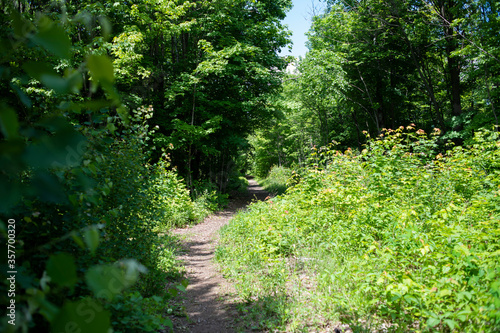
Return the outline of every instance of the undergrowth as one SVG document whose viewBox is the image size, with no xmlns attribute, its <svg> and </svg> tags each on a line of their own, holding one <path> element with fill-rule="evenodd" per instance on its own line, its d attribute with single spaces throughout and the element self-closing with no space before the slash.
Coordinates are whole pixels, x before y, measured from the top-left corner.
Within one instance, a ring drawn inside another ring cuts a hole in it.
<svg viewBox="0 0 500 333">
<path fill-rule="evenodd" d="M 16 230 L 17 243 L 16 251 L 21 259 L 16 277 L 21 282 L 16 291 L 18 313 L 15 326 L 7 323 L 5 312 L 0 323 L 0 332 L 28 331 L 30 327 L 37 331 L 63 331 L 68 322 L 75 322 L 82 331 L 106 331 L 111 326 L 115 332 L 143 332 L 158 331 L 172 324 L 164 310 L 166 304 L 170 310 L 179 306 L 172 302 L 174 291 L 165 290 L 165 282 L 170 281 L 177 285 L 176 290 L 185 288 L 182 264 L 175 258 L 179 247 L 177 241 L 164 233 L 174 227 L 186 225 L 201 220 L 210 208 L 191 199 L 183 182 L 169 165 L 167 154 L 154 166 L 146 162 L 148 157 L 143 151 L 144 143 L 142 137 L 148 133 L 139 118 L 130 126 L 134 133 L 115 137 L 104 131 L 91 136 L 86 133 L 87 147 L 80 158 L 82 162 L 72 167 L 55 167 L 44 175 L 48 180 L 41 189 L 45 192 L 39 198 L 26 191 L 24 198 L 7 213 L 0 212 L 0 238 L 6 242 L 8 217 L 14 216 L 25 226 Z M 0 287 L 2 304 L 7 303 L 7 283 L 1 283 Z M 27 171 L 22 171 L 23 183 L 33 182 L 34 176 Z"/>
<path fill-rule="evenodd" d="M 269 172 L 266 178 L 262 179 L 258 178 L 257 180 L 259 184 L 263 187 L 263 189 L 273 195 L 273 196 L 278 195 L 285 193 L 287 186 L 287 182 L 292 175 L 292 171 L 290 168 L 284 167 L 273 166 Z"/>
<path fill-rule="evenodd" d="M 371 139 L 360 155 L 349 150 L 343 153 L 330 148 L 313 151 L 309 168 L 299 171 L 293 179 L 295 183 L 284 195 L 251 205 L 249 210 L 238 214 L 222 232 L 221 242 L 216 254 L 225 274 L 235 280 L 244 300 L 257 304 L 272 298 L 274 321 L 260 320 L 265 329 L 284 331 L 305 331 L 326 325 L 347 324 L 356 332 L 371 331 L 400 332 L 494 332 L 500 331 L 500 176 L 500 144 L 497 132 L 482 131 L 465 147 L 448 147 L 447 153 L 437 153 L 441 146 L 438 129 L 430 136 L 411 127 L 385 131 L 378 139 Z"/>
</svg>

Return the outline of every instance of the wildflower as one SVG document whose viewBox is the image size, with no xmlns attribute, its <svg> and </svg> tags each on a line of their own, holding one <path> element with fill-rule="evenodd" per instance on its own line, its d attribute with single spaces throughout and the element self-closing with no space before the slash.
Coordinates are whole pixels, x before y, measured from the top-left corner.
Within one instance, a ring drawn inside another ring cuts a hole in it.
<svg viewBox="0 0 500 333">
<path fill-rule="evenodd" d="M 426 134 L 425 133 L 425 131 L 421 129 L 419 129 L 416 133 L 420 135 Z"/>
</svg>

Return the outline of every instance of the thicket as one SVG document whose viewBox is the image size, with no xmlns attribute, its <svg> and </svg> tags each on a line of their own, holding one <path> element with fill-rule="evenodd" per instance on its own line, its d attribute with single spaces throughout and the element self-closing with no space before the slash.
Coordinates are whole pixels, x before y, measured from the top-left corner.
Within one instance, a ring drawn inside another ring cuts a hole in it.
<svg viewBox="0 0 500 333">
<path fill-rule="evenodd" d="M 92 47 L 84 47 L 85 53 L 73 45 L 66 31 L 95 18 L 88 14 L 76 17 L 70 22 L 54 21 L 51 17 L 62 18 L 55 12 L 30 18 L 7 4 L 0 14 L 3 21 L 11 24 L 2 26 L 1 83 L 2 88 L 0 118 L 1 131 L 0 152 L 0 232 L 2 245 L 0 299 L 2 306 L 0 326 L 1 332 L 62 332 L 78 330 L 85 332 L 133 332 L 156 331 L 172 324 L 166 316 L 177 308 L 169 300 L 177 291 L 166 289 L 166 281 L 177 281 L 177 289 L 183 290 L 186 284 L 181 278 L 181 269 L 175 258 L 175 240 L 160 231 L 200 220 L 208 212 L 209 193 L 203 193 L 201 201 L 193 202 L 184 183 L 170 166 L 168 153 L 162 152 L 159 162 L 151 166 L 147 143 L 154 132 L 147 124 L 152 115 L 152 108 L 143 106 L 128 113 L 116 88 L 114 69 L 110 57 L 92 52 Z M 101 28 L 105 30 L 109 22 L 101 17 Z"/>
<path fill-rule="evenodd" d="M 498 264 L 500 219 L 500 140 L 498 132 L 485 130 L 477 132 L 465 146 L 454 146 L 441 139 L 437 129 L 430 135 L 411 127 L 389 130 L 370 140 L 361 153 L 336 151 L 333 147 L 318 149 L 314 148 L 307 168 L 297 170 L 289 180 L 291 186 L 284 195 L 251 205 L 248 211 L 239 213 L 223 231 L 217 256 L 226 275 L 234 279 L 243 298 L 256 306 L 261 327 L 297 331 L 339 322 L 349 325 L 355 331 L 438 332 L 498 332 L 500 328 L 500 268 Z"/>
</svg>

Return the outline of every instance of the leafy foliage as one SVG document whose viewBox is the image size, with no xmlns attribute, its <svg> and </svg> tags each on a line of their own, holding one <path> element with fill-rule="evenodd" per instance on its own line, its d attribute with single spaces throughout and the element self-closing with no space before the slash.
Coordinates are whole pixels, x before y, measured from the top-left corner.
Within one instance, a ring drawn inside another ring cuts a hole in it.
<svg viewBox="0 0 500 333">
<path fill-rule="evenodd" d="M 498 125 L 500 47 L 497 36 L 500 32 L 498 3 L 493 1 L 443 1 L 439 0 L 347 1 L 328 1 L 325 11 L 314 17 L 308 36 L 309 50 L 305 56 L 294 61 L 283 81 L 284 92 L 273 104 L 280 116 L 264 131 L 259 132 L 251 142 L 255 153 L 255 172 L 263 178 L 273 165 L 290 166 L 295 163 L 304 166 L 308 156 L 303 154 L 313 146 L 325 146 L 332 142 L 340 142 L 340 149 L 355 148 L 361 150 L 366 141 L 363 130 L 376 137 L 385 129 L 394 129 L 404 124 L 414 123 L 427 132 L 438 126 L 443 132 L 443 137 L 459 144 L 472 137 L 477 129 Z"/>
<path fill-rule="evenodd" d="M 282 330 L 286 324 L 290 330 L 323 324 L 325 320 L 340 321 L 356 329 L 384 329 L 392 331 L 495 332 L 500 327 L 498 282 L 500 277 L 497 257 L 499 249 L 499 167 L 500 150 L 498 133 L 486 130 L 476 133 L 466 147 L 449 147 L 445 155 L 437 152 L 441 145 L 437 130 L 430 136 L 410 126 L 382 133 L 377 139 L 371 139 L 359 155 L 350 150 L 343 153 L 332 149 L 321 149 L 313 153 L 309 167 L 300 171 L 290 182 L 297 184 L 288 189 L 285 195 L 252 205 L 249 211 L 240 213 L 223 231 L 217 258 L 224 266 L 225 273 L 237 280 L 241 293 L 249 299 L 272 297 L 284 299 L 278 314 L 287 322 L 277 326 Z"/>
<path fill-rule="evenodd" d="M 140 107 L 130 115 L 116 90 L 113 64 L 109 57 L 81 45 L 87 52 L 73 45 L 67 32 L 86 19 L 95 19 L 89 15 L 76 15 L 69 20 L 55 12 L 31 18 L 32 12 L 21 13 L 7 4 L 0 14 L 12 26 L 4 25 L 2 32 L 3 41 L 1 69 L 3 93 L 0 97 L 1 128 L 0 181 L 2 188 L 0 210 L 0 233 L 4 244 L 15 229 L 15 260 L 5 261 L 8 255 L 2 256 L 3 272 L 16 270 L 15 295 L 8 296 L 9 284 L 5 278 L 0 287 L 2 304 L 16 302 L 15 326 L 8 322 L 4 307 L 1 325 L 3 331 L 62 331 L 73 330 L 106 332 L 113 327 L 123 331 L 156 331 L 172 323 L 162 315 L 160 304 L 172 296 L 164 288 L 165 278 L 178 278 L 178 264 L 174 258 L 173 246 L 155 231 L 160 227 L 170 227 L 196 220 L 202 215 L 193 204 L 185 187 L 172 170 L 167 170 L 166 154 L 156 166 L 149 165 L 146 144 L 153 132 L 146 124 L 153 109 Z M 107 21 L 101 17 L 101 25 L 106 31 Z M 167 195 L 176 199 L 167 203 Z"/>
<path fill-rule="evenodd" d="M 292 170 L 288 168 L 284 167 L 272 167 L 270 171 L 268 176 L 260 182 L 265 190 L 273 195 L 277 195 L 282 194 L 286 191 L 287 187 L 288 180 L 292 175 Z"/>
</svg>

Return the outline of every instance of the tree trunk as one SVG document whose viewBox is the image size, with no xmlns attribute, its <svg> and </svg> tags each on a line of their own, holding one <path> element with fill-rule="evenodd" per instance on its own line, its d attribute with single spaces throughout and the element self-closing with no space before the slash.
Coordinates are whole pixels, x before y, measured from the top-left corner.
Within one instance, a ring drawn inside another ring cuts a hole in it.
<svg viewBox="0 0 500 333">
<path fill-rule="evenodd" d="M 361 135 L 360 132 L 359 124 L 355 110 L 353 108 L 353 112 L 351 114 L 353 120 L 356 127 L 356 131 L 358 144 L 358 150 L 361 151 L 362 149 Z"/>
</svg>

